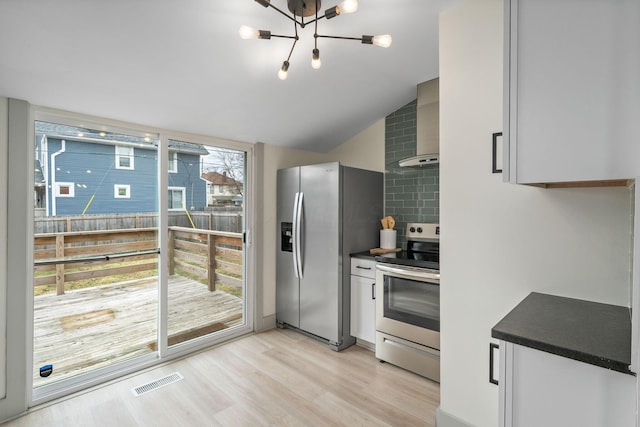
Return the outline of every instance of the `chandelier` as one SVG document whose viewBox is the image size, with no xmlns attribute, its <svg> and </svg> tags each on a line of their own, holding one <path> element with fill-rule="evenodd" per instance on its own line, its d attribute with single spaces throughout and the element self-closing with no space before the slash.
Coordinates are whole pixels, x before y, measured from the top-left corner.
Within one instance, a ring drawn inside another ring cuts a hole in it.
<svg viewBox="0 0 640 427">
<path fill-rule="evenodd" d="M 287 0 L 287 5 L 291 15 L 271 4 L 271 0 L 254 0 L 266 8 L 270 7 L 292 21 L 294 25 L 294 35 L 278 35 L 266 30 L 258 30 L 244 25 L 240 27 L 239 34 L 242 39 L 271 39 L 272 37 L 293 39 L 293 43 L 287 59 L 283 63 L 278 73 L 279 79 L 286 80 L 290 64 L 290 59 L 299 38 L 298 33 L 298 27 L 304 29 L 307 25 L 314 24 L 314 46 L 311 64 L 314 69 L 320 68 L 321 64 L 318 46 L 318 38 L 326 38 L 348 40 L 358 40 L 365 44 L 387 47 L 391 45 L 392 39 L 390 35 L 364 35 L 360 37 L 348 37 L 324 35 L 318 34 L 318 21 L 324 18 L 328 20 L 340 15 L 355 12 L 358 7 L 357 0 L 345 0 L 338 5 L 325 10 L 323 15 L 318 15 L 321 7 L 321 0 Z M 306 22 L 305 17 L 314 17 Z"/>
</svg>

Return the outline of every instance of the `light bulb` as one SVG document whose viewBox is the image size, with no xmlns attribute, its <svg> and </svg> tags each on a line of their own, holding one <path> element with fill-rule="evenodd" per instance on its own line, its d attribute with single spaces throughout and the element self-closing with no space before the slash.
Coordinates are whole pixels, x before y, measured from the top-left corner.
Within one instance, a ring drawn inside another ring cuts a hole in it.
<svg viewBox="0 0 640 427">
<path fill-rule="evenodd" d="M 288 75 L 289 62 L 288 61 L 284 61 L 283 64 L 278 73 L 278 76 L 280 80 L 286 80 Z"/>
<path fill-rule="evenodd" d="M 390 34 L 385 34 L 383 35 L 379 35 L 373 36 L 372 43 L 373 44 L 377 46 L 386 48 L 390 46 L 392 42 L 392 38 Z"/>
<path fill-rule="evenodd" d="M 338 5 L 340 15 L 341 14 L 343 13 L 346 14 L 355 12 L 358 8 L 358 4 L 357 0 L 344 0 L 343 2 Z"/>
<path fill-rule="evenodd" d="M 253 28 L 245 25 L 242 25 L 239 30 L 239 34 L 242 39 L 255 39 L 259 38 L 259 30 Z"/>
<path fill-rule="evenodd" d="M 313 52 L 311 64 L 312 68 L 317 69 L 318 69 L 321 67 L 321 63 L 319 55 L 319 50 L 317 49 L 313 49 Z"/>
</svg>

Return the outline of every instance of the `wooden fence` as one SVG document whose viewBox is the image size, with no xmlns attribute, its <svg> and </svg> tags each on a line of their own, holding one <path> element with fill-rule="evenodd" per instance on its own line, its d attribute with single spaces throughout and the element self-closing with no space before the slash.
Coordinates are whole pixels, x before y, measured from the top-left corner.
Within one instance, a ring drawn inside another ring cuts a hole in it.
<svg viewBox="0 0 640 427">
<path fill-rule="evenodd" d="M 217 282 L 238 288 L 242 288 L 242 251 L 233 248 L 242 246 L 242 238 L 236 233 L 227 233 L 204 230 L 197 230 L 180 227 L 170 227 L 168 247 L 169 274 L 174 275 L 176 268 L 206 281 L 209 290 L 213 291 Z"/>
<path fill-rule="evenodd" d="M 157 228 L 138 228 L 134 229 L 36 234 L 34 238 L 34 286 L 46 286 L 55 284 L 57 295 L 63 294 L 67 282 L 119 275 L 124 275 L 157 269 Z M 169 227 L 169 273 L 174 275 L 176 269 L 183 271 L 206 283 L 210 291 L 214 291 L 216 282 L 239 288 L 242 288 L 242 234 L 176 227 Z"/>
<path fill-rule="evenodd" d="M 153 228 L 158 226 L 158 213 L 130 213 L 126 214 L 91 215 L 79 216 L 39 217 L 34 218 L 34 234 L 51 233 L 61 233 L 79 231 L 116 230 L 146 228 Z M 243 228 L 243 218 L 242 211 L 205 211 L 189 212 L 189 216 L 182 210 L 181 212 L 169 212 L 168 219 L 168 225 L 173 226 L 193 228 L 191 220 L 197 229 L 241 233 Z"/>
</svg>

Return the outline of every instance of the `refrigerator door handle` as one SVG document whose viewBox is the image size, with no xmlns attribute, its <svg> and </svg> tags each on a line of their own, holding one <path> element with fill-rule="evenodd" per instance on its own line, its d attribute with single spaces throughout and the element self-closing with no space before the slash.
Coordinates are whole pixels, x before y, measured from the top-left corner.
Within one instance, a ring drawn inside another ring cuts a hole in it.
<svg viewBox="0 0 640 427">
<path fill-rule="evenodd" d="M 297 262 L 298 262 L 298 255 L 297 257 L 298 249 L 297 243 L 298 239 L 298 234 L 299 232 L 297 224 L 299 199 L 300 193 L 296 192 L 294 201 L 293 212 L 293 217 L 292 238 L 292 254 L 294 270 L 295 277 L 299 280 L 299 270 Z"/>
<path fill-rule="evenodd" d="M 300 191 L 298 199 L 298 204 L 296 222 L 296 226 L 297 230 L 296 235 L 296 247 L 295 255 L 297 258 L 296 262 L 298 270 L 297 277 L 301 279 L 303 278 L 302 253 L 302 226 L 303 204 L 303 199 L 304 193 Z"/>
</svg>

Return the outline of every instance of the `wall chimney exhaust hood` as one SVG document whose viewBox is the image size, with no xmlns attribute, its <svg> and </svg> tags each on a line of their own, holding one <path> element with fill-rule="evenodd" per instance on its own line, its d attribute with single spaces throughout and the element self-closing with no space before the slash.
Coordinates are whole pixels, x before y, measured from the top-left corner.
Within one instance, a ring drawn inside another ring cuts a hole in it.
<svg viewBox="0 0 640 427">
<path fill-rule="evenodd" d="M 404 167 L 433 165 L 439 163 L 439 78 L 418 84 L 417 91 L 416 131 L 417 133 L 416 156 L 401 160 L 399 166 Z"/>
</svg>

